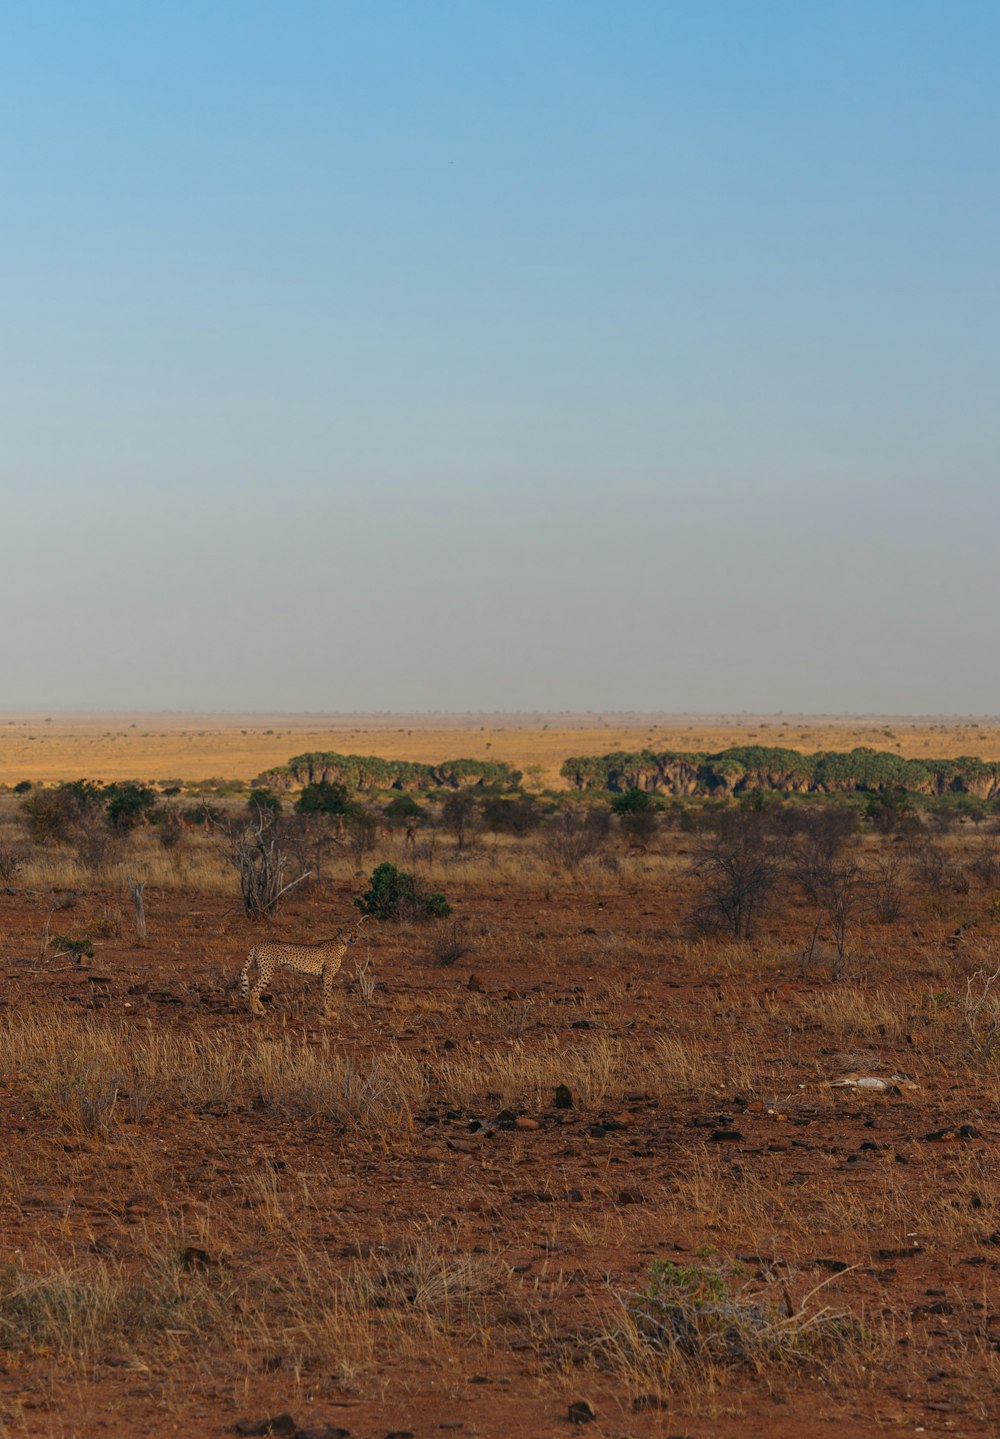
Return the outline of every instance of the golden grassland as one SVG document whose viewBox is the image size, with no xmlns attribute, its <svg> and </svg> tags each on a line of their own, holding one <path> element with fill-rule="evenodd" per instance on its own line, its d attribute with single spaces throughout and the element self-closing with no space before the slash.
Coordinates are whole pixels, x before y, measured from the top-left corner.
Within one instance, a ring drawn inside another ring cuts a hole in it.
<svg viewBox="0 0 1000 1439">
<path fill-rule="evenodd" d="M 301 752 L 329 750 L 432 763 L 457 757 L 506 761 L 518 767 L 539 785 L 560 788 L 559 768 L 565 757 L 645 748 L 716 751 L 745 742 L 808 751 L 866 746 L 918 759 L 973 754 L 985 759 L 1000 759 L 1000 719 L 808 716 L 530 715 L 357 715 L 35 714 L 0 713 L 0 784 L 61 781 L 84 777 L 95 780 L 198 781 L 216 777 L 246 781 Z"/>
</svg>

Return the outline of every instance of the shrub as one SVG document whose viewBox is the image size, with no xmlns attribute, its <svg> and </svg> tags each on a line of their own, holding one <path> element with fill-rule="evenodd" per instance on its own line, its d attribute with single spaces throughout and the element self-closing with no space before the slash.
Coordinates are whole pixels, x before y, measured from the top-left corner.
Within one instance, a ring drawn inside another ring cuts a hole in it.
<svg viewBox="0 0 1000 1439">
<path fill-rule="evenodd" d="M 0 882 L 6 885 L 10 885 L 22 868 L 24 860 L 24 855 L 20 848 L 0 843 Z"/>
<path fill-rule="evenodd" d="M 111 784 L 103 792 L 105 814 L 109 825 L 117 831 L 129 831 L 152 816 L 158 799 L 155 792 L 147 786 L 132 782 Z"/>
<path fill-rule="evenodd" d="M 65 935 L 54 935 L 50 941 L 57 957 L 72 956 L 79 965 L 84 957 L 94 958 L 94 951 L 92 939 L 88 933 L 76 938 Z"/>
<path fill-rule="evenodd" d="M 646 846 L 655 838 L 658 828 L 658 815 L 650 809 L 624 813 L 621 818 L 621 826 L 623 834 L 630 844 Z"/>
<path fill-rule="evenodd" d="M 380 919 L 401 918 L 441 918 L 451 914 L 451 908 L 443 894 L 426 892 L 412 874 L 398 869 L 390 863 L 386 862 L 377 866 L 370 877 L 370 887 L 363 896 L 354 898 L 354 903 L 363 913 Z"/>
<path fill-rule="evenodd" d="M 76 837 L 81 826 L 87 826 L 99 817 L 102 806 L 102 792 L 100 787 L 87 780 L 78 780 L 46 789 L 38 790 L 23 802 L 22 810 L 29 832 L 34 840 L 45 843 L 65 843 Z"/>
<path fill-rule="evenodd" d="M 651 793 L 636 786 L 632 786 L 623 793 L 615 796 L 611 805 L 614 812 L 621 816 L 648 812 L 655 807 L 655 802 Z"/>
<path fill-rule="evenodd" d="M 494 834 L 508 833 L 521 838 L 537 827 L 541 819 L 539 804 L 530 796 L 516 796 L 508 799 L 491 794 L 483 802 L 482 811 L 485 824 Z"/>
</svg>

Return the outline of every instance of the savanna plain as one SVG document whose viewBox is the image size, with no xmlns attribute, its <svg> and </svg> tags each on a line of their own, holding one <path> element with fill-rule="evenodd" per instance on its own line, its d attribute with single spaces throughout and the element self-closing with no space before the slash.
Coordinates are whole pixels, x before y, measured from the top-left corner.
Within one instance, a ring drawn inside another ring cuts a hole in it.
<svg viewBox="0 0 1000 1439">
<path fill-rule="evenodd" d="M 1000 1424 L 1000 814 L 994 801 L 896 793 L 690 797 L 571 791 L 558 772 L 567 755 L 771 744 L 805 752 L 865 745 L 906 757 L 1000 754 L 1000 728 L 984 721 L 752 717 L 266 717 L 14 715 L 0 719 L 0 1245 L 0 1436 L 281 1434 L 308 1437 L 564 1435 L 648 1436 L 993 1435 Z M 516 787 L 341 793 L 330 785 L 311 809 L 300 786 L 253 791 L 252 780 L 298 753 L 329 750 L 436 763 L 459 756 L 517 766 Z M 322 1015 L 320 978 L 279 969 L 255 1019 L 233 981 L 257 942 L 313 943 L 352 924 L 369 909 L 334 984 L 334 1014 Z M 149 800 L 115 810 L 106 800 L 127 780 Z M 278 899 L 255 918 L 254 898 L 270 880 Z"/>
</svg>

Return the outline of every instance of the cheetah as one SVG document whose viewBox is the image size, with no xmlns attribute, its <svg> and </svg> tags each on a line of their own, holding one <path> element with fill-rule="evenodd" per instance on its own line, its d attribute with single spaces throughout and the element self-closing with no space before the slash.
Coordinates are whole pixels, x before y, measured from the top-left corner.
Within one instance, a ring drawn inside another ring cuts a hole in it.
<svg viewBox="0 0 1000 1439">
<path fill-rule="evenodd" d="M 285 966 L 304 974 L 321 974 L 323 987 L 323 1011 L 325 1018 L 331 1015 L 333 981 L 339 970 L 348 947 L 357 940 L 360 927 L 368 917 L 364 917 L 331 938 L 310 945 L 263 941 L 250 951 L 239 977 L 240 992 L 255 1017 L 266 1013 L 259 997 L 271 981 L 275 969 Z M 256 967 L 256 980 L 251 988 L 249 974 L 252 965 Z"/>
</svg>

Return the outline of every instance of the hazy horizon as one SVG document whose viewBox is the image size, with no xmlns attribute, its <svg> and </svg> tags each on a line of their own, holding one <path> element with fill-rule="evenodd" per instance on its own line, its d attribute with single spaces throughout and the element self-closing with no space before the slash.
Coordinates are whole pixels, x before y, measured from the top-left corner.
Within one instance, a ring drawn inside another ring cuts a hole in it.
<svg viewBox="0 0 1000 1439">
<path fill-rule="evenodd" d="M 25 713 L 552 714 L 987 716 L 1000 710 L 993 675 L 994 537 L 1000 527 L 995 379 L 1000 358 L 998 10 L 987 3 L 722 7 L 634 4 L 370 3 L 143 7 L 44 0 L 6 17 L 0 150 L 6 184 L 0 293 L 5 332 L 0 707 Z"/>
</svg>

